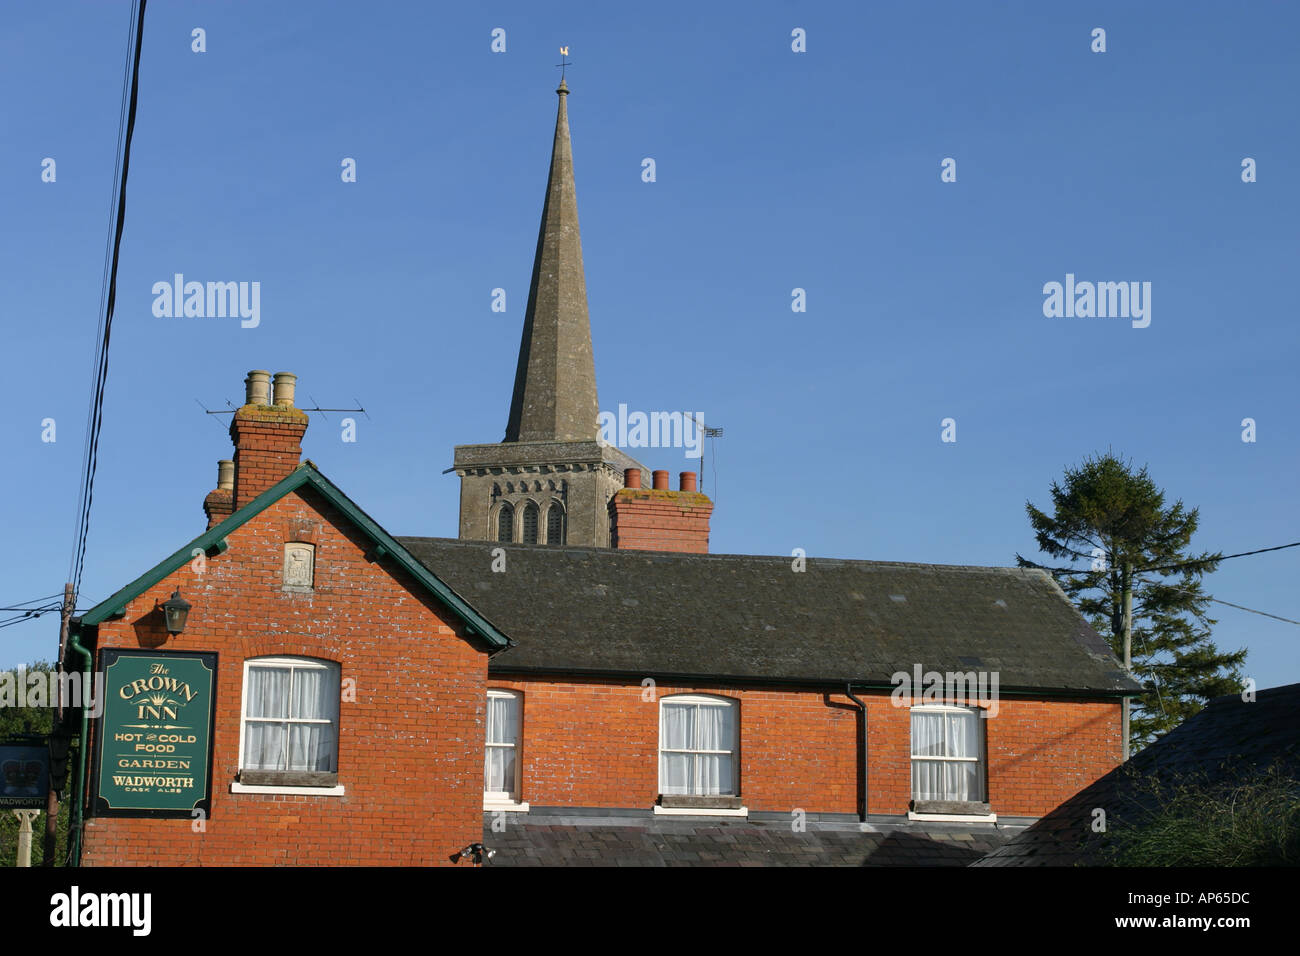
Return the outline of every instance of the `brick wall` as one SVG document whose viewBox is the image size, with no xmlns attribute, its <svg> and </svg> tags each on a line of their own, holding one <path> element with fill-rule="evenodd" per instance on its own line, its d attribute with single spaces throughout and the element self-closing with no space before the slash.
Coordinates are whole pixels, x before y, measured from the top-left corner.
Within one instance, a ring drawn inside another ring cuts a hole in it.
<svg viewBox="0 0 1300 956">
<path fill-rule="evenodd" d="M 282 405 L 271 406 L 247 404 L 236 411 L 229 431 L 235 446 L 234 467 L 233 509 L 238 510 L 292 472 L 298 466 L 301 455 L 301 442 L 308 425 L 308 415 L 295 407 Z"/>
<path fill-rule="evenodd" d="M 487 686 L 521 692 L 523 750 L 520 799 L 539 806 L 558 806 L 648 809 L 658 796 L 659 699 L 677 693 L 710 694 L 738 700 L 740 716 L 740 794 L 750 811 L 854 814 L 857 810 L 857 707 L 840 691 L 752 689 L 725 684 L 679 686 L 659 683 L 651 701 L 639 682 L 616 683 L 593 680 L 505 679 L 492 676 Z M 1118 703 L 1001 699 L 998 715 L 985 721 L 990 805 L 995 813 L 1011 816 L 1041 816 L 1120 763 L 1120 712 Z M 867 703 L 870 814 L 906 814 L 911 799 L 909 710 L 893 706 L 888 692 L 857 693 Z"/>
<path fill-rule="evenodd" d="M 179 570 L 128 604 L 126 618 L 99 626 L 99 647 L 156 647 L 167 637 L 152 609 L 178 586 L 193 606 L 185 632 L 160 648 L 219 653 L 214 741 L 212 812 L 204 833 L 193 833 L 191 821 L 95 817 L 87 822 L 83 860 L 88 865 L 204 865 L 443 864 L 454 851 L 481 839 L 486 652 L 460 634 L 458 623 L 389 559 L 367 563 L 368 543 L 314 490 L 286 496 L 228 536 L 229 551 Z M 343 681 L 355 681 L 355 701 L 340 703 L 339 780 L 347 792 L 340 797 L 229 792 L 237 771 L 244 659 L 270 655 L 306 656 L 339 662 Z M 317 546 L 314 593 L 285 592 L 281 587 L 284 544 L 295 539 Z"/>
</svg>

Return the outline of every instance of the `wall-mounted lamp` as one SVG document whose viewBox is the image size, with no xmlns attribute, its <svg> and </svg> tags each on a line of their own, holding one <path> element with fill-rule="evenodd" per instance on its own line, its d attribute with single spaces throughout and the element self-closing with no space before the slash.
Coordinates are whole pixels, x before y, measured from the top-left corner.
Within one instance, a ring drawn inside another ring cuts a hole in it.
<svg viewBox="0 0 1300 956">
<path fill-rule="evenodd" d="M 489 860 L 496 855 L 496 850 L 487 848 L 481 843 L 476 842 L 449 856 L 454 865 L 467 856 L 472 862 L 473 866 L 482 866 L 485 859 Z"/>
<path fill-rule="evenodd" d="M 182 633 L 186 625 L 188 614 L 192 607 L 191 603 L 183 599 L 180 595 L 178 587 L 169 599 L 161 605 L 164 614 L 166 630 L 173 637 Z"/>
</svg>

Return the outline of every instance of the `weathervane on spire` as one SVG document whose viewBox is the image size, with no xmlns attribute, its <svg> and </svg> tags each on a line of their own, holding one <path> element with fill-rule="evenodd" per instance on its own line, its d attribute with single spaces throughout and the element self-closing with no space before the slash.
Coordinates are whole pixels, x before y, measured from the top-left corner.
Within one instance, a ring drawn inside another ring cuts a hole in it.
<svg viewBox="0 0 1300 956">
<path fill-rule="evenodd" d="M 555 65 L 561 68 L 562 72 L 561 80 L 563 84 L 565 77 L 565 69 L 568 65 L 572 65 L 571 61 L 567 60 L 569 49 L 567 45 L 559 48 L 562 55 L 562 63 Z"/>
</svg>

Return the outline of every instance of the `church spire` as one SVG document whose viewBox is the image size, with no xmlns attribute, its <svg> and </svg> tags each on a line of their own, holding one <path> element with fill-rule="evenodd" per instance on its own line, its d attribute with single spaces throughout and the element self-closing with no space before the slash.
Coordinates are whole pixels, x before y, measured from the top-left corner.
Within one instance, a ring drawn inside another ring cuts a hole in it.
<svg viewBox="0 0 1300 956">
<path fill-rule="evenodd" d="M 530 287 L 510 413 L 505 442 L 594 440 L 598 434 L 598 406 L 566 102 L 568 90 L 563 77 L 557 91 L 559 102 L 550 169 Z"/>
</svg>

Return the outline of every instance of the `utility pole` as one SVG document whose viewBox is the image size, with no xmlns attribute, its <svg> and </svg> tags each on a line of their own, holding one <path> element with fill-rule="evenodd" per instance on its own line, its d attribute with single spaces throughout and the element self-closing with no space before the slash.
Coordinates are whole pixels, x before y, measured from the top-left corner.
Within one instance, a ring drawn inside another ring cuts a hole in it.
<svg viewBox="0 0 1300 956">
<path fill-rule="evenodd" d="M 1125 561 L 1123 572 L 1123 630 L 1124 666 L 1126 675 L 1132 678 L 1131 665 L 1132 597 L 1132 563 Z M 1122 724 L 1122 755 L 1125 762 L 1130 758 L 1130 716 L 1131 698 L 1126 695 L 1123 699 Z"/>
<path fill-rule="evenodd" d="M 64 691 L 67 686 L 65 675 L 65 653 L 70 630 L 70 621 L 75 609 L 76 596 L 73 583 L 67 582 L 65 586 L 61 617 L 57 671 L 58 687 L 55 715 L 48 745 L 52 758 L 56 747 L 62 747 L 62 742 L 56 744 L 55 739 L 64 736 L 65 706 Z M 51 779 L 47 795 L 45 828 L 43 848 L 43 866 L 52 868 L 56 863 L 57 830 L 59 811 L 59 797 Z M 83 688 L 83 704 L 85 692 Z"/>
</svg>

